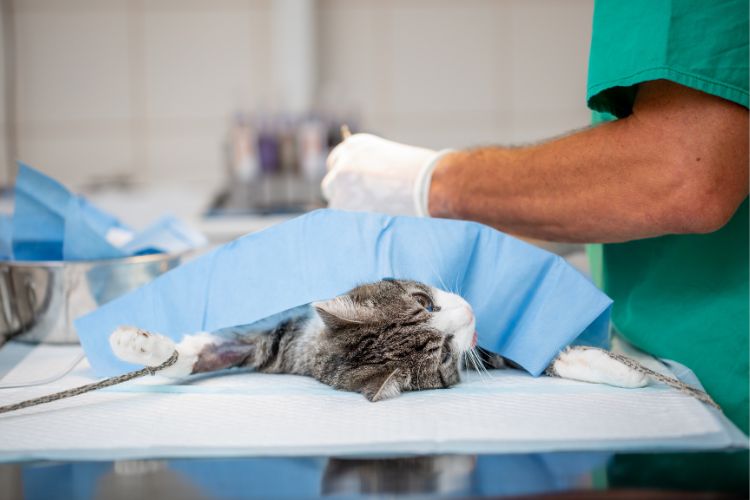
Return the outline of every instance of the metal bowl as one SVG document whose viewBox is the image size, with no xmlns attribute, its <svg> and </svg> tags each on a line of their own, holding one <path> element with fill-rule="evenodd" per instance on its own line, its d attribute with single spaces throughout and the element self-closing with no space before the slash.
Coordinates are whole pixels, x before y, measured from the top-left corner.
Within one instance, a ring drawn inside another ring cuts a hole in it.
<svg viewBox="0 0 750 500">
<path fill-rule="evenodd" d="M 7 339 L 62 344 L 79 342 L 73 323 L 75 319 L 120 296 L 149 282 L 158 276 L 180 264 L 183 254 L 152 254 L 118 259 L 78 261 L 65 262 L 61 261 L 10 261 L 0 262 L 0 346 Z"/>
</svg>

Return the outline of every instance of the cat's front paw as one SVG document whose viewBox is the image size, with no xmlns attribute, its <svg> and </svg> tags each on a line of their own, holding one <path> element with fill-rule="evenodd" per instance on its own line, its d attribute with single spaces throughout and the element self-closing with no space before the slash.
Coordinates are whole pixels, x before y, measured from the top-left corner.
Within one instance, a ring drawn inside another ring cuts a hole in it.
<svg viewBox="0 0 750 500">
<path fill-rule="evenodd" d="M 559 377 L 593 383 L 598 383 L 627 388 L 635 388 L 647 386 L 649 381 L 647 376 L 611 357 L 603 350 L 585 347 L 572 347 L 562 352 L 554 361 L 552 367 L 554 371 Z"/>
<path fill-rule="evenodd" d="M 120 326 L 112 333 L 109 340 L 112 350 L 117 357 L 126 362 L 148 366 L 158 366 L 168 359 L 175 350 L 175 343 L 170 339 L 164 336 L 147 332 L 132 326 Z"/>
</svg>

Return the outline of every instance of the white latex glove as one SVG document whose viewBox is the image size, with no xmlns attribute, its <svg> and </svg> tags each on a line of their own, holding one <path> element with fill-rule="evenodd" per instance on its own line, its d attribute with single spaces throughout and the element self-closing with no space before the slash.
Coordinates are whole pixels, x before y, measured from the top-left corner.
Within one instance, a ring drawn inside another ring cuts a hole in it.
<svg viewBox="0 0 750 500">
<path fill-rule="evenodd" d="M 427 202 L 432 173 L 438 161 L 448 150 L 440 152 L 393 142 L 370 134 L 355 134 L 337 146 L 330 154 L 327 160 L 328 173 L 322 182 L 322 191 L 331 208 L 379 212 L 394 215 L 407 215 L 428 216 Z"/>
</svg>

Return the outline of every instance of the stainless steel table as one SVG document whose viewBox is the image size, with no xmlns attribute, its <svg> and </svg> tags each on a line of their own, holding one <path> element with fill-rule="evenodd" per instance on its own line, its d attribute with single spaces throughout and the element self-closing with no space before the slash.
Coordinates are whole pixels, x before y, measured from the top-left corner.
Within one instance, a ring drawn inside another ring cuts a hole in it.
<svg viewBox="0 0 750 500">
<path fill-rule="evenodd" d="M 150 499 L 309 498 L 321 496 L 358 497 L 386 497 L 407 496 L 427 498 L 443 497 L 586 498 L 748 498 L 747 476 L 732 470 L 731 462 L 747 465 L 747 453 L 613 455 L 599 452 L 520 455 L 462 455 L 356 459 L 327 457 L 140 460 L 113 462 L 44 462 L 0 465 L 0 496 L 4 499 Z"/>
</svg>

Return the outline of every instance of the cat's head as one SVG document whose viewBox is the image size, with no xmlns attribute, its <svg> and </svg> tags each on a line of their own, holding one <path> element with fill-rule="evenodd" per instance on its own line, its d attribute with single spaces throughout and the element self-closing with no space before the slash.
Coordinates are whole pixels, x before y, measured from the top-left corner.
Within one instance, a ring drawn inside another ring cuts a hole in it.
<svg viewBox="0 0 750 500">
<path fill-rule="evenodd" d="M 476 341 L 474 315 L 470 305 L 459 296 L 414 281 L 387 279 L 375 283 L 358 286 L 346 294 L 330 300 L 313 304 L 326 329 L 326 344 L 330 365 L 326 382 L 337 388 L 361 392 L 371 401 L 386 399 L 408 390 L 447 388 L 459 382 L 459 364 L 461 354 L 472 348 Z"/>
</svg>

